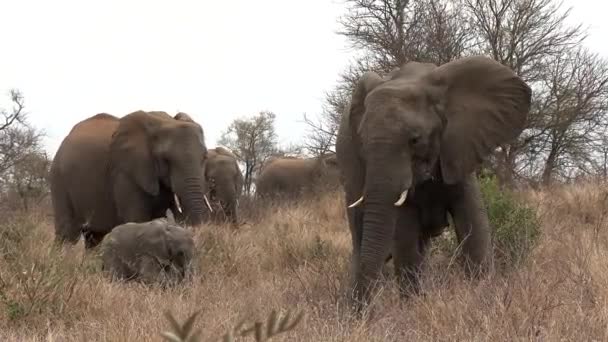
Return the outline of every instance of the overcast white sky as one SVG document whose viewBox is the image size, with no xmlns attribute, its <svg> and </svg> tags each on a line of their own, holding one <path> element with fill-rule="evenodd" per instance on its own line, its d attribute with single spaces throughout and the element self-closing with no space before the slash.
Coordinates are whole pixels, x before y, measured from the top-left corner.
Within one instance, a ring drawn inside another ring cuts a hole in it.
<svg viewBox="0 0 608 342">
<path fill-rule="evenodd" d="M 0 106 L 7 106 L 9 88 L 18 88 L 23 92 L 30 121 L 47 132 L 46 146 L 52 156 L 62 139 L 78 121 L 100 112 L 121 116 L 136 110 L 164 110 L 171 114 L 181 111 L 188 113 L 203 125 L 208 147 L 214 147 L 221 133 L 234 118 L 251 115 L 263 110 L 271 110 L 277 114 L 277 129 L 281 143 L 297 142 L 304 134 L 305 126 L 301 122 L 303 113 L 314 115 L 320 112 L 325 92 L 334 86 L 339 72 L 348 64 L 350 54 L 343 38 L 334 33 L 339 28 L 335 20 L 344 10 L 340 0 L 258 0 L 204 1 L 114 0 L 94 1 L 70 0 L 0 0 Z M 566 0 L 565 5 L 573 7 L 572 20 L 587 25 L 591 34 L 588 45 L 608 58 L 608 26 L 605 15 L 608 6 L 597 0 Z"/>
</svg>

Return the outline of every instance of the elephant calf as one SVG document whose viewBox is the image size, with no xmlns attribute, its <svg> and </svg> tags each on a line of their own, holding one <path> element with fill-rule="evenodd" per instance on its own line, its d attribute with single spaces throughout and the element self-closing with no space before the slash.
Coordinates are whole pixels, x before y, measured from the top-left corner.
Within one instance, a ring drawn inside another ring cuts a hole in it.
<svg viewBox="0 0 608 342">
<path fill-rule="evenodd" d="M 101 245 L 102 261 L 102 270 L 114 278 L 140 281 L 147 284 L 159 283 L 163 284 L 169 283 L 177 283 L 183 280 L 190 265 L 194 249 L 194 242 L 191 233 L 185 229 L 169 223 L 164 217 L 150 221 L 141 223 L 127 223 L 117 226 L 106 236 Z"/>
</svg>

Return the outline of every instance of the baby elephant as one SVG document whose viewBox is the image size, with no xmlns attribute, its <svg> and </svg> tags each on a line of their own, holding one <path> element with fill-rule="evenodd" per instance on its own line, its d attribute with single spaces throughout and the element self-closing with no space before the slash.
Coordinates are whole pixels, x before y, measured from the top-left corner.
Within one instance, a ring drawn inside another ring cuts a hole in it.
<svg viewBox="0 0 608 342">
<path fill-rule="evenodd" d="M 164 217 L 150 221 L 141 223 L 125 223 L 114 228 L 104 239 L 101 246 L 102 264 L 102 270 L 108 273 L 114 278 L 139 281 L 147 284 L 160 283 L 164 286 L 168 283 L 179 283 L 184 279 L 190 265 L 194 249 L 194 242 L 190 231 L 170 223 Z"/>
</svg>

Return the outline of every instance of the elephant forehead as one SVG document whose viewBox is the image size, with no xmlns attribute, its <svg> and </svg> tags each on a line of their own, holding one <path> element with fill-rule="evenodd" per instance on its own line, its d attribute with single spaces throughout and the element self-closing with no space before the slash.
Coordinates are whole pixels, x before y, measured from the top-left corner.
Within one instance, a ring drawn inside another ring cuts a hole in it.
<svg viewBox="0 0 608 342">
<path fill-rule="evenodd" d="M 388 105 L 393 105 L 397 106 L 407 104 L 416 104 L 422 102 L 426 102 L 429 94 L 429 88 L 424 83 L 416 81 L 410 81 L 396 80 L 386 82 L 375 89 L 366 97 L 365 104 L 373 106 Z"/>
</svg>

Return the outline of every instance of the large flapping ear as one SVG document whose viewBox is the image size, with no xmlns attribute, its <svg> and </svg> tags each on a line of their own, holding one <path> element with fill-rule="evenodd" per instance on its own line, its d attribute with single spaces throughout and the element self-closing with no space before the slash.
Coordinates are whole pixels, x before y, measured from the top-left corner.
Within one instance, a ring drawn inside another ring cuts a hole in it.
<svg viewBox="0 0 608 342">
<path fill-rule="evenodd" d="M 443 65 L 431 72 L 429 78 L 435 89 L 435 94 L 439 93 L 441 107 L 447 123 L 443 133 L 440 155 L 443 180 L 450 185 L 462 180 L 468 175 L 489 155 L 501 144 L 506 143 L 516 138 L 524 130 L 531 102 L 531 88 L 509 68 L 489 58 L 481 56 L 474 56 L 460 59 Z"/>
<path fill-rule="evenodd" d="M 365 99 L 368 93 L 380 84 L 386 81 L 376 73 L 371 71 L 368 71 L 361 76 L 354 91 L 348 108 L 346 112 L 348 116 L 353 139 L 358 136 L 358 131 L 363 115 L 365 112 Z"/>
<path fill-rule="evenodd" d="M 147 193 L 153 195 L 158 195 L 159 191 L 159 170 L 152 149 L 152 140 L 160 127 L 165 120 L 171 120 L 171 116 L 153 115 L 142 111 L 138 111 L 127 115 L 120 119 L 119 126 L 112 136 L 110 147 L 110 163 L 114 171 L 124 172 Z"/>
</svg>

